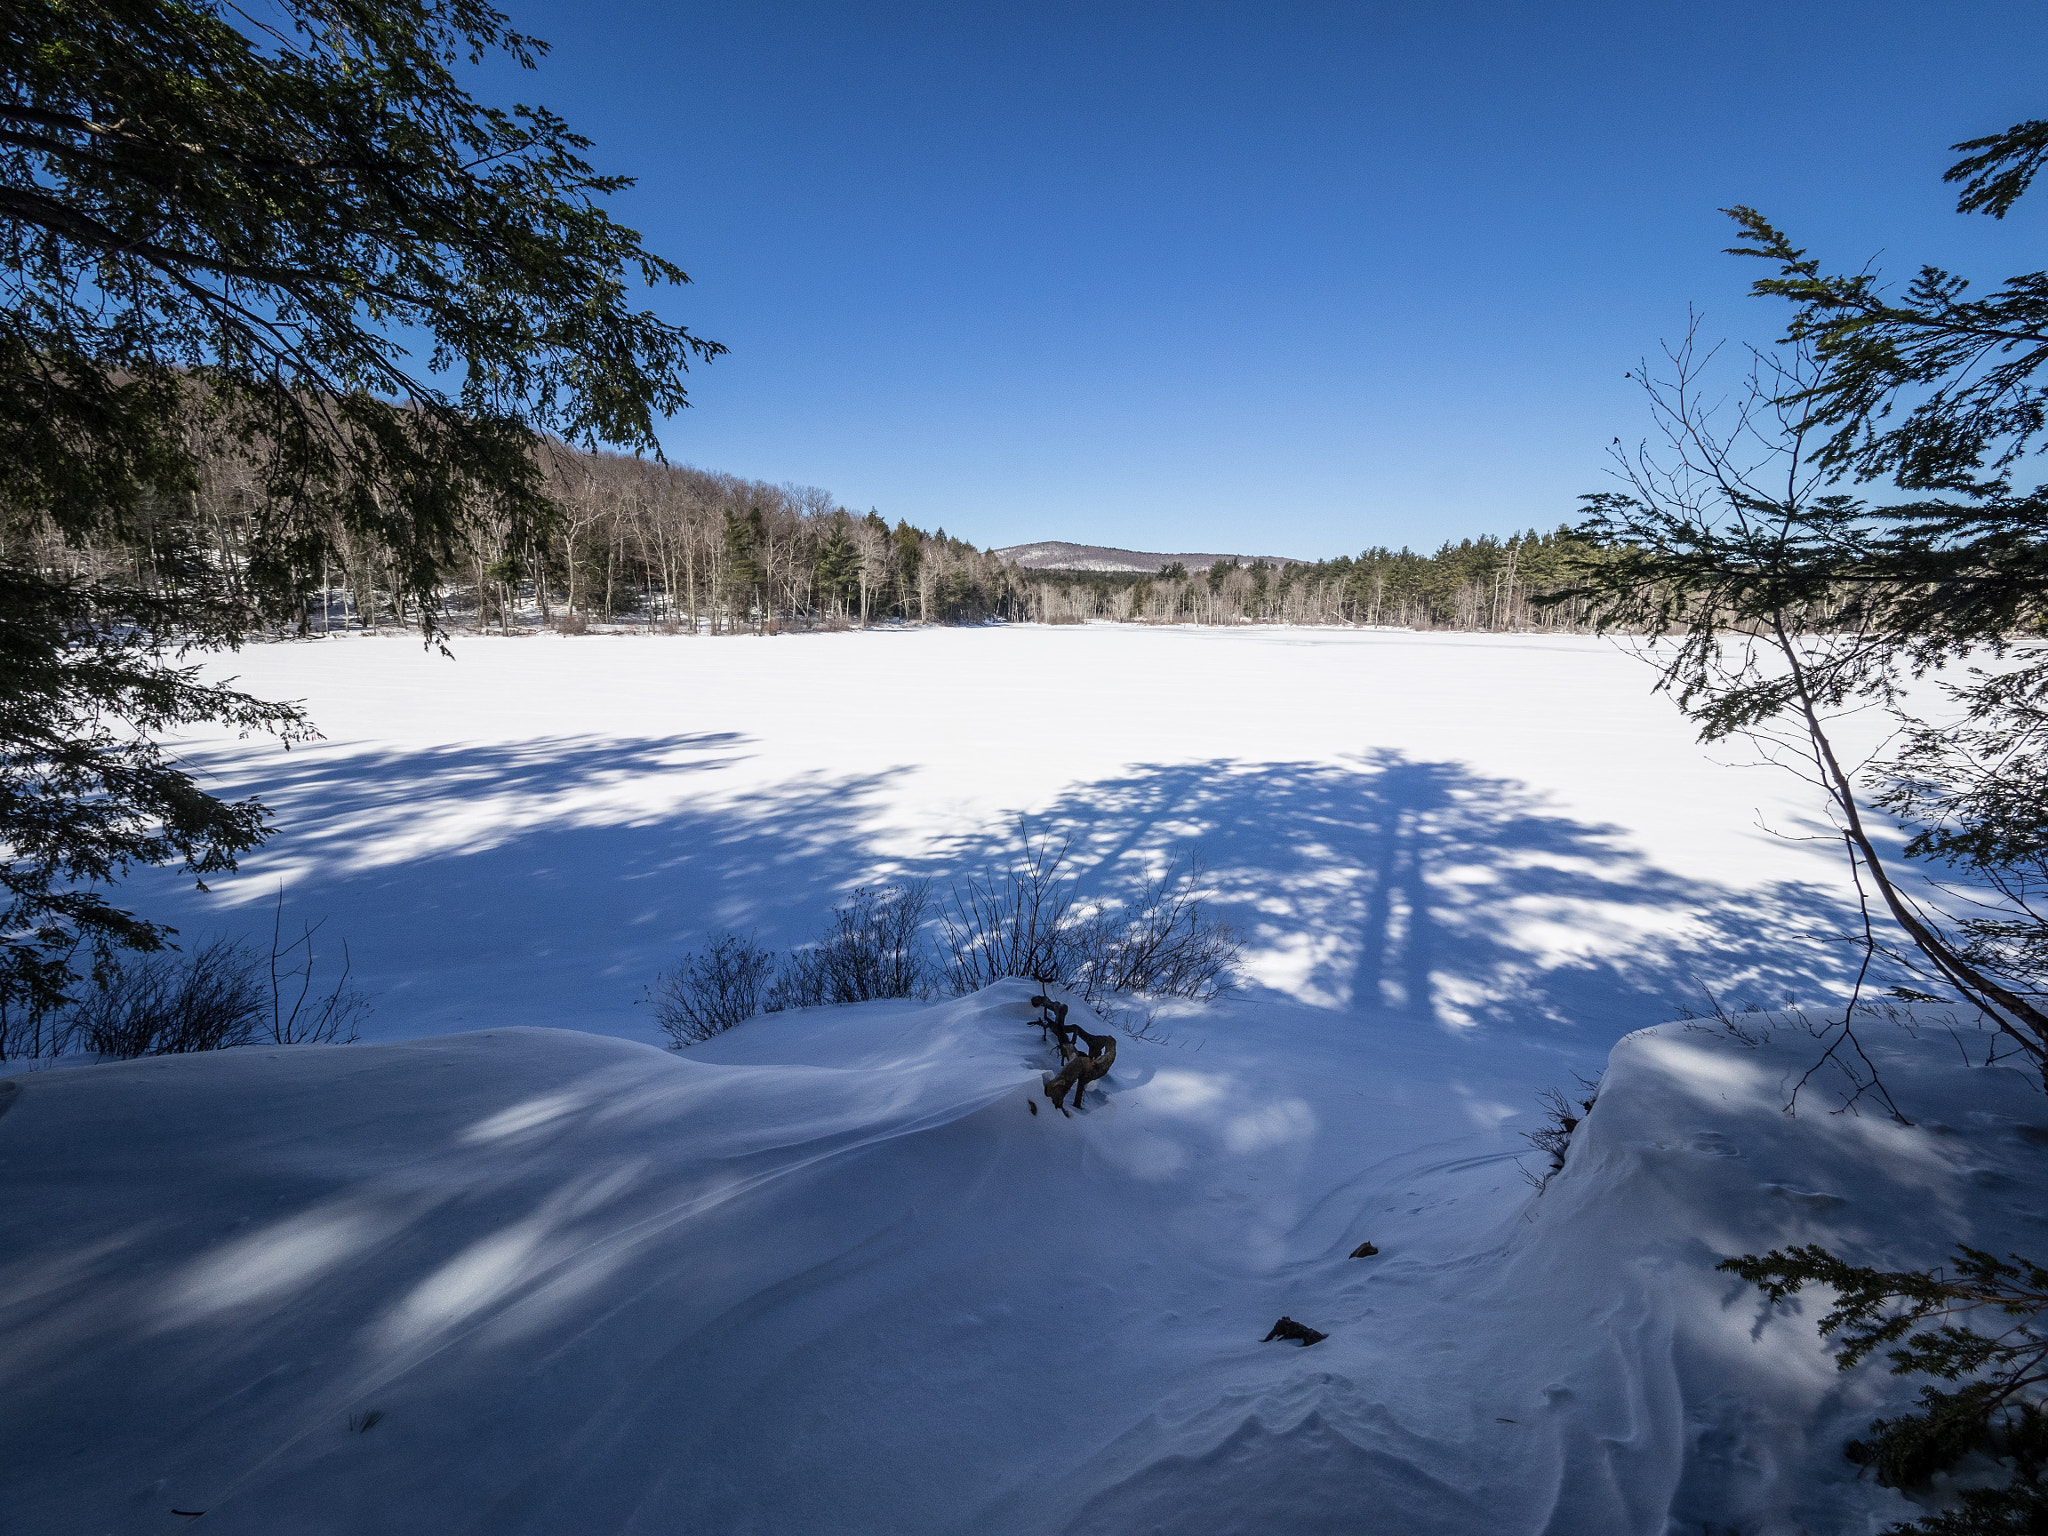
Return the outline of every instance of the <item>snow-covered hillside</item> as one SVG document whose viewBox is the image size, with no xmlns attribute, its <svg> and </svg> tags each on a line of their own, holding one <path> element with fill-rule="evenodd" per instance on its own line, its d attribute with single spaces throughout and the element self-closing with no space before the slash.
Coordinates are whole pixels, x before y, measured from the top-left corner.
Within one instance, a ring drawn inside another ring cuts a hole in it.
<svg viewBox="0 0 2048 1536">
<path fill-rule="evenodd" d="M 1203 571 L 1219 560 L 1248 565 L 1260 558 L 1275 566 L 1307 563 L 1287 557 L 1194 553 L 1159 553 L 1055 541 L 998 548 L 990 552 L 1000 559 L 1028 570 L 1055 570 L 1142 573 L 1155 573 L 1174 563 L 1191 572 Z"/>
<path fill-rule="evenodd" d="M 1126 1047 L 1105 1087 L 1067 1118 L 1036 1095 L 1046 1058 L 1018 982 L 957 1001 L 766 1016 L 686 1055 L 577 1032 L 511 1029 L 390 1045 L 229 1052 L 27 1076 L 0 1118 L 3 1500 L 10 1530 L 511 1536 L 510 1532 L 1475 1533 L 1862 1532 L 1910 1510 L 1893 1494 L 1847 1479 L 1838 1444 L 1903 1391 L 1883 1376 L 1838 1376 L 1802 1316 L 1771 1316 L 1715 1259 L 1788 1241 L 1823 1240 L 1884 1261 L 1931 1262 L 1952 1239 L 2038 1248 L 2048 1216 L 2016 1191 L 2040 1188 L 2048 1119 L 2037 1088 L 2006 1068 L 1966 1064 L 1980 1037 L 1879 1040 L 1917 1125 L 1781 1108 L 1812 1043 L 1795 1030 L 1758 1049 L 1673 1025 L 1627 1039 L 1563 1172 L 1539 1198 L 1516 1174 L 1513 1139 L 1444 1112 L 1440 1056 L 1388 1047 L 1332 1012 L 1279 1006 L 1206 1019 L 1196 1039 Z M 1329 1334 L 1313 1347 L 1261 1340 L 1282 1313 Z"/>
</svg>

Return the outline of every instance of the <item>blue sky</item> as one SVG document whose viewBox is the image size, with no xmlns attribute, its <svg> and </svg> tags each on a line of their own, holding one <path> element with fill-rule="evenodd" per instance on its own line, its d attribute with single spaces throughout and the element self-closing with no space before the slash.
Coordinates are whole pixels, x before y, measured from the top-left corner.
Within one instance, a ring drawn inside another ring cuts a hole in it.
<svg viewBox="0 0 2048 1536">
<path fill-rule="evenodd" d="M 513 20 L 555 48 L 537 75 L 492 71 L 484 94 L 548 104 L 596 141 L 595 163 L 639 178 L 612 210 L 696 279 L 653 302 L 733 351 L 692 376 L 695 405 L 662 433 L 669 458 L 762 479 L 824 486 L 845 502 L 991 545 L 1057 537 L 1144 548 L 1253 550 L 1310 557 L 1558 523 L 1603 482 L 1603 444 L 1641 435 L 1646 417 L 1623 373 L 1700 308 L 1710 335 L 1767 341 L 1781 316 L 1744 292 L 1761 266 L 1726 257 L 1725 204 L 1754 203 L 1832 264 L 1939 262 L 1988 280 L 2042 266 L 2043 207 L 1997 221 L 1959 217 L 1939 179 L 1949 143 L 2048 112 L 2048 7 L 2034 3 L 1352 4 L 831 5 L 513 4 Z"/>
</svg>

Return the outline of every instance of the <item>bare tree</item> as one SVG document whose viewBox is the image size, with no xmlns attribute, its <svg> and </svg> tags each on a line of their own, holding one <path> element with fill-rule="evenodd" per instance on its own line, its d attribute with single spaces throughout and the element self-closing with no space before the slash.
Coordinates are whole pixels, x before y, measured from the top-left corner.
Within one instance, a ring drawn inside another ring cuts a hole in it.
<svg viewBox="0 0 2048 1536">
<path fill-rule="evenodd" d="M 852 523 L 850 535 L 859 558 L 857 571 L 860 601 L 860 626 L 864 631 L 869 625 L 871 595 L 886 578 L 890 547 L 889 533 L 868 518 L 856 518 Z"/>
</svg>

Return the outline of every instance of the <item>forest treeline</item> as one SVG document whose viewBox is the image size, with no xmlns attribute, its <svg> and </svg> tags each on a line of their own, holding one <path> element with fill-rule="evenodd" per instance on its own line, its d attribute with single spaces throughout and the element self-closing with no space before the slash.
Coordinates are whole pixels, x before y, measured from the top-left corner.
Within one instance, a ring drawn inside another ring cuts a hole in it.
<svg viewBox="0 0 2048 1536">
<path fill-rule="evenodd" d="M 1592 548 L 1566 530 L 1447 542 L 1433 554 L 1382 548 L 1311 564 L 1227 563 L 1148 574 L 1025 570 L 948 533 L 845 508 L 820 488 L 772 484 L 646 458 L 554 448 L 546 454 L 546 491 L 559 513 L 544 529 L 483 521 L 447 551 L 438 592 L 440 621 L 477 629 L 640 625 L 674 632 L 720 634 L 856 627 L 887 621 L 952 624 L 983 621 L 1345 624 L 1476 630 L 1577 630 L 1584 619 L 1575 603 L 1539 608 L 1535 600 L 1569 584 L 1568 561 Z M 1 555 L 79 580 L 162 592 L 199 584 L 246 604 L 252 630 L 304 633 L 417 625 L 418 600 L 404 598 L 392 551 L 339 525 L 305 544 L 318 555 L 291 569 L 252 565 L 248 551 L 263 545 L 269 500 L 246 455 L 225 444 L 201 454 L 197 486 L 183 499 L 153 501 L 122 534 L 66 542 L 51 531 L 14 531 Z"/>
<path fill-rule="evenodd" d="M 1012 571 L 1012 578 L 1029 596 L 1029 618 L 1055 623 L 1106 619 L 1137 622 L 1264 623 L 1378 625 L 1422 629 L 1575 631 L 1584 627 L 1584 605 L 1573 598 L 1542 607 L 1537 600 L 1573 586 L 1572 563 L 1596 548 L 1563 526 L 1557 530 L 1445 542 L 1433 555 L 1373 546 L 1359 555 L 1307 563 L 1219 562 L 1193 571 L 1171 564 L 1155 575 L 1117 572 Z"/>
</svg>

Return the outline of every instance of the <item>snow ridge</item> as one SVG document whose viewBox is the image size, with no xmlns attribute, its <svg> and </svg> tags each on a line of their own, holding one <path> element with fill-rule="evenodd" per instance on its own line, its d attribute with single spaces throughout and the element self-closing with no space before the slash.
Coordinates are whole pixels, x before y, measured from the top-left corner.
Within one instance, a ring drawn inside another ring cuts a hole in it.
<svg viewBox="0 0 2048 1536">
<path fill-rule="evenodd" d="M 1038 1091 L 1052 1064 L 1019 981 L 963 998 L 765 1016 L 684 1054 L 576 1032 L 521 1028 L 387 1045 L 231 1051 L 30 1075 L 0 1126 L 0 1433 L 9 1437 L 0 1495 L 21 1530 L 178 1529 L 177 1508 L 226 1533 L 881 1532 L 1471 1533 L 1862 1532 L 1906 1512 L 1897 1495 L 1853 1478 L 1838 1448 L 1911 1384 L 1834 1370 L 1810 1325 L 1712 1268 L 1721 1256 L 1805 1240 L 1903 1265 L 1936 1262 L 1954 1240 L 2040 1252 L 2044 1216 L 2011 1194 L 2040 1186 L 2048 1113 L 2024 1078 L 1903 1032 L 1870 1042 L 1916 1124 L 1781 1107 L 1813 1044 L 1794 1026 L 1758 1048 L 1670 1025 L 1624 1039 L 1562 1171 L 1538 1197 L 1518 1178 L 1511 1132 L 1455 1128 L 1393 1039 L 1339 1014 L 1267 1004 L 1187 1015 L 1178 1042 L 1129 1041 L 1080 1114 L 1057 1114 Z M 1259 1341 L 1283 1311 L 1329 1334 L 1313 1347 Z M 1906 1206 L 1921 1214 L 1910 1245 L 1889 1237 Z"/>
</svg>

